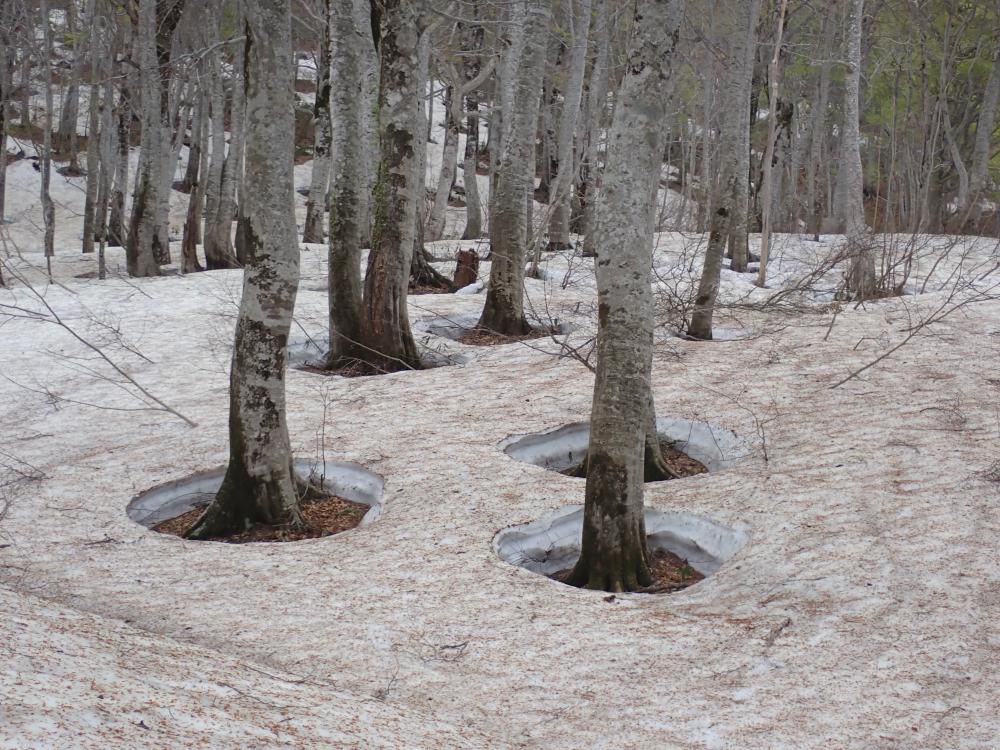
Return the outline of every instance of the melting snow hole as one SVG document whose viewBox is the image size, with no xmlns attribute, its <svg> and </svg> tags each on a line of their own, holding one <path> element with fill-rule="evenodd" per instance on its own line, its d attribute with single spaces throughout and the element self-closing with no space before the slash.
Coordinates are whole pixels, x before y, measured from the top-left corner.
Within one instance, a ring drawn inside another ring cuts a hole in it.
<svg viewBox="0 0 1000 750">
<path fill-rule="evenodd" d="M 583 506 L 572 505 L 563 507 L 536 521 L 503 529 L 494 537 L 493 546 L 499 557 L 506 562 L 545 576 L 573 567 L 579 557 L 583 522 Z M 748 534 L 741 529 L 729 527 L 704 516 L 682 511 L 661 511 L 645 509 L 645 521 L 649 551 L 666 550 L 687 561 L 689 565 L 706 577 L 718 571 L 721 566 L 745 546 L 748 540 Z"/>
<path fill-rule="evenodd" d="M 131 520 L 149 528 L 194 509 L 208 505 L 221 485 L 225 471 L 225 467 L 194 474 L 184 478 L 156 486 L 136 496 L 127 506 L 126 513 Z M 347 462 L 298 460 L 294 462 L 293 467 L 297 477 L 303 480 L 322 481 L 322 486 L 328 493 L 371 507 L 357 526 L 363 527 L 377 520 L 381 513 L 384 483 L 381 477 L 357 464 Z"/>
</svg>

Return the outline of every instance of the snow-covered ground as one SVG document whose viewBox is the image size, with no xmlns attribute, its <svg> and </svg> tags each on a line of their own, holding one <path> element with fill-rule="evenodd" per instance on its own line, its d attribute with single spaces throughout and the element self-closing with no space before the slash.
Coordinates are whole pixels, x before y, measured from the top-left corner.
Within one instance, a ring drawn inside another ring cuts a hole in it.
<svg viewBox="0 0 1000 750">
<path fill-rule="evenodd" d="M 745 530 L 751 542 L 716 574 L 677 595 L 613 597 L 569 588 L 501 562 L 492 549 L 496 531 L 583 500 L 583 482 L 513 460 L 499 448 L 507 437 L 588 419 L 593 376 L 548 340 L 479 350 L 427 332 L 435 324 L 476 319 L 483 295 L 430 295 L 410 298 L 410 317 L 422 347 L 462 364 L 368 379 L 325 378 L 294 369 L 288 375 L 289 422 L 295 454 L 358 462 L 385 477 L 384 511 L 377 523 L 330 538 L 278 545 L 194 543 L 153 533 L 126 518 L 128 500 L 146 488 L 225 463 L 227 448 L 227 365 L 241 274 L 231 271 L 144 280 L 74 278 L 96 268 L 79 254 L 81 182 L 53 176 L 58 230 L 54 285 L 42 282 L 36 173 L 24 162 L 8 173 L 9 225 L 0 231 L 48 305 L 147 390 L 198 425 L 147 408 L 62 327 L 33 318 L 41 300 L 21 284 L 0 294 L 0 359 L 0 463 L 36 477 L 0 497 L 0 637 L 0 748 L 288 747 L 587 748 L 991 748 L 1000 734 L 1000 524 L 997 474 L 1000 300 L 965 307 L 839 389 L 829 387 L 902 341 L 913 323 L 947 299 L 953 271 L 991 262 L 995 242 L 924 238 L 905 298 L 830 308 L 843 269 L 830 269 L 794 300 L 806 306 L 796 317 L 741 306 L 797 285 L 839 241 L 778 237 L 768 291 L 755 288 L 750 277 L 725 271 L 726 331 L 744 326 L 750 338 L 702 344 L 661 336 L 652 379 L 659 414 L 709 421 L 750 439 L 754 454 L 728 470 L 646 487 L 653 508 L 689 510 Z M 569 341 L 582 344 L 593 329 L 593 261 L 557 254 L 526 289 L 538 317 L 577 325 Z M 326 272 L 324 247 L 306 246 L 293 342 L 301 352 L 324 335 Z M 660 234 L 656 258 L 661 296 L 697 277 L 700 235 Z M 450 241 L 429 247 L 440 258 L 469 243 Z M 178 233 L 185 204 L 176 193 L 172 214 Z M 308 164 L 296 169 L 296 185 L 308 186 Z M 112 249 L 108 265 L 123 268 L 122 251 Z"/>
</svg>

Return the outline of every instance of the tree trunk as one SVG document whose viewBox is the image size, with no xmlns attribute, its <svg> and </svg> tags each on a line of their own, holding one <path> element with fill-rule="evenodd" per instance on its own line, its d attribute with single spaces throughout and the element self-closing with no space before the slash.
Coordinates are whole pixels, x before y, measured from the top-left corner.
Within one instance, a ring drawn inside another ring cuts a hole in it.
<svg viewBox="0 0 1000 750">
<path fill-rule="evenodd" d="M 732 259 L 731 270 L 742 273 L 747 271 L 749 256 L 748 238 L 750 215 L 749 209 L 750 189 L 750 134 L 753 123 L 751 119 L 751 103 L 756 55 L 756 33 L 761 0 L 737 0 L 737 23 L 734 30 L 733 67 L 730 75 L 734 76 L 731 101 L 739 114 L 730 118 L 727 147 L 735 150 L 735 154 L 730 157 L 736 177 L 730 210 L 730 224 L 729 247 Z"/>
<path fill-rule="evenodd" d="M 969 176 L 969 192 L 972 200 L 978 200 L 981 194 L 986 189 L 988 170 L 992 155 L 991 144 L 1000 96 L 1000 40 L 994 50 L 990 75 L 984 94 L 976 129 L 972 164 Z"/>
<path fill-rule="evenodd" d="M 607 0 L 597 0 L 595 17 L 596 51 L 588 85 L 587 100 L 587 128 L 583 161 L 583 168 L 585 175 L 585 191 L 583 195 L 583 221 L 584 245 L 582 255 L 586 257 L 597 257 L 595 228 L 596 222 L 596 208 L 602 171 L 598 148 L 607 115 L 608 65 L 610 39 Z"/>
<path fill-rule="evenodd" d="M 765 286 L 767 265 L 771 241 L 773 189 L 773 168 L 775 156 L 778 111 L 780 104 L 780 58 L 785 14 L 788 0 L 781 1 L 772 57 L 769 65 L 768 88 L 768 126 L 766 147 L 764 157 L 762 183 L 762 224 L 760 262 L 757 283 L 761 287 Z"/>
<path fill-rule="evenodd" d="M 323 231 L 330 171 L 331 121 L 330 107 L 331 101 L 330 55 L 331 49 L 331 24 L 326 22 L 324 30 L 319 61 L 319 69 L 314 110 L 314 141 L 311 180 L 306 206 L 306 215 L 303 234 L 303 243 L 322 243 L 324 239 Z M 325 17 L 329 19 L 331 0 L 325 0 Z"/>
<path fill-rule="evenodd" d="M 170 50 L 174 31 L 182 13 L 185 0 L 140 0 L 137 40 L 142 97 L 142 125 L 139 172 L 126 248 L 128 273 L 133 276 L 158 276 L 160 262 L 169 261 L 168 227 L 161 226 L 162 215 L 161 201 L 169 201 L 169 191 L 164 195 L 162 188 L 171 128 L 169 100 L 170 70 Z"/>
<path fill-rule="evenodd" d="M 479 118 L 477 114 L 479 107 L 479 94 L 471 90 L 466 97 L 466 109 L 469 114 L 466 121 L 466 141 L 463 165 L 463 178 L 466 208 L 466 225 L 462 236 L 464 240 L 478 239 L 483 236 L 482 223 L 482 208 L 477 179 L 479 155 Z M 479 76 L 481 65 L 478 54 L 482 48 L 485 31 L 481 25 L 476 24 L 463 35 L 464 75 L 466 84 Z"/>
<path fill-rule="evenodd" d="M 375 218 L 364 288 L 358 343 L 349 356 L 377 373 L 420 368 L 421 364 L 409 324 L 407 308 L 407 292 L 415 234 L 418 207 L 423 199 L 424 178 L 418 174 L 419 156 L 415 139 L 423 137 L 421 110 L 425 83 L 420 77 L 419 41 L 425 10 L 421 1 L 386 0 L 382 4 L 381 29 L 379 48 L 381 67 L 379 94 L 380 163 L 375 192 Z"/>
<path fill-rule="evenodd" d="M 213 166 L 218 174 L 218 190 L 212 202 L 214 211 L 207 213 L 204 236 L 204 251 L 208 270 L 238 268 L 240 264 L 233 245 L 232 230 L 237 208 L 235 199 L 237 178 L 243 144 L 242 126 L 244 97 L 242 92 L 243 78 L 237 71 L 241 64 L 233 68 L 231 110 L 231 123 L 229 149 L 225 152 L 224 117 L 224 97 L 219 104 L 218 131 L 215 136 L 215 144 L 219 144 L 217 164 L 216 154 L 213 148 Z M 222 86 L 221 73 L 218 85 Z M 213 113 L 213 128 L 215 118 Z"/>
<path fill-rule="evenodd" d="M 0 225 L 5 224 L 5 201 L 6 169 L 7 165 L 6 152 L 8 129 L 7 117 L 8 109 L 8 99 L 11 95 L 12 83 L 10 76 L 10 64 L 13 59 L 9 42 L 9 36 L 7 31 L 8 11 L 4 6 L 0 11 Z"/>
<path fill-rule="evenodd" d="M 442 163 L 438 178 L 433 207 L 428 223 L 427 232 L 431 241 L 443 239 L 448 203 L 455 180 L 461 114 L 462 97 L 460 92 L 456 92 L 453 86 L 448 86 L 445 97 L 446 120 Z"/>
<path fill-rule="evenodd" d="M 131 127 L 132 113 L 127 72 L 123 71 L 121 85 L 116 112 L 116 141 L 117 151 L 116 168 L 111 199 L 110 215 L 107 240 L 110 245 L 125 248 L 127 241 L 125 226 L 125 209 L 128 190 L 129 172 L 129 151 L 131 136 Z"/>
<path fill-rule="evenodd" d="M 367 235 L 367 151 L 356 147 L 357 133 L 363 133 L 365 126 L 365 58 L 363 45 L 372 32 L 357 24 L 359 1 L 351 3 L 334 2 L 330 6 L 329 24 L 332 41 L 331 53 L 332 79 L 342 83 L 331 88 L 331 167 L 332 179 L 329 194 L 328 296 L 329 338 L 328 366 L 334 367 L 349 355 L 358 340 L 362 299 L 360 264 L 363 237 Z"/>
<path fill-rule="evenodd" d="M 505 123 L 501 157 L 497 171 L 495 191 L 491 196 L 490 231 L 492 264 L 489 289 L 478 327 L 493 333 L 515 336 L 527 333 L 530 329 L 523 310 L 524 267 L 531 230 L 528 224 L 527 202 L 533 194 L 535 165 L 534 151 L 545 50 L 550 14 L 550 0 L 528 0 L 526 18 L 522 28 L 515 30 L 523 36 L 523 52 L 520 56 L 513 79 L 513 93 L 509 125 Z"/>
<path fill-rule="evenodd" d="M 48 278 L 52 281 L 51 259 L 54 255 L 54 237 L 55 227 L 54 206 L 50 192 L 52 143 L 52 114 L 53 108 L 52 67 L 46 64 L 44 85 L 46 102 L 43 123 L 43 144 L 40 156 L 40 165 L 41 178 L 40 197 L 43 215 L 43 247 L 47 265 Z M 52 43 L 48 0 L 40 0 L 39 7 L 42 19 L 43 37 L 43 49 L 47 60 L 52 58 Z"/>
<path fill-rule="evenodd" d="M 628 63 L 609 139 L 598 214 L 598 258 L 596 263 L 599 318 L 596 377 L 592 410 L 581 555 L 566 581 L 576 586 L 617 592 L 634 590 L 651 584 L 644 520 L 643 489 L 645 432 L 649 414 L 653 332 L 653 303 L 650 282 L 654 232 L 653 212 L 663 150 L 662 136 L 671 84 L 671 66 L 683 9 L 681 1 L 639 0 L 628 55 Z"/>
<path fill-rule="evenodd" d="M 746 185 L 749 178 L 748 152 L 749 114 L 755 42 L 754 35 L 761 0 L 751 0 L 739 5 L 741 16 L 734 17 L 731 31 L 732 49 L 731 60 L 726 67 L 722 89 L 724 101 L 737 103 L 724 112 L 721 164 L 723 179 L 716 206 L 709 218 L 709 239 L 702 273 L 688 330 L 689 337 L 711 341 L 714 310 L 719 288 L 726 243 L 729 239 L 734 250 L 732 270 L 746 270 L 746 256 L 740 257 L 741 239 L 746 237 L 748 209 Z"/>
<path fill-rule="evenodd" d="M 86 169 L 87 173 L 83 222 L 82 253 L 94 253 L 96 210 L 100 180 L 100 86 L 98 72 L 98 57 L 102 55 L 100 35 L 97 18 L 96 8 L 92 8 L 90 28 L 90 71 L 91 83 L 89 87 L 88 116 L 88 135 L 86 155 Z M 0 159 L 4 153 L 0 151 Z"/>
<path fill-rule="evenodd" d="M 567 62 L 568 76 L 560 118 L 557 146 L 557 160 L 558 166 L 550 199 L 549 244 L 547 249 L 551 251 L 562 251 L 570 248 L 570 209 L 575 171 L 575 165 L 573 156 L 574 136 L 580 116 L 580 112 L 586 66 L 591 14 L 591 0 L 577 0 L 568 4 L 573 11 L 571 34 L 572 44 Z"/>
<path fill-rule="evenodd" d="M 225 477 L 215 499 L 188 534 L 188 538 L 203 538 L 239 531 L 255 523 L 304 526 L 291 467 L 292 459 L 286 419 L 284 380 L 288 340 L 299 277 L 299 253 L 294 208 L 293 156 L 294 152 L 293 66 L 289 0 L 247 0 L 245 7 L 246 90 L 248 103 L 246 176 L 254 188 L 247 193 L 248 251 L 242 298 L 236 332 L 230 383 L 230 458 Z"/>
<path fill-rule="evenodd" d="M 842 230 L 847 237 L 850 266 L 848 273 L 848 290 L 859 300 L 869 299 L 875 295 L 876 277 L 873 249 L 867 240 L 863 201 L 863 171 L 860 150 L 860 110 L 861 44 L 864 0 L 850 0 L 847 42 L 847 71 L 844 83 L 844 118 L 837 184 L 838 196 L 838 212 Z"/>
</svg>

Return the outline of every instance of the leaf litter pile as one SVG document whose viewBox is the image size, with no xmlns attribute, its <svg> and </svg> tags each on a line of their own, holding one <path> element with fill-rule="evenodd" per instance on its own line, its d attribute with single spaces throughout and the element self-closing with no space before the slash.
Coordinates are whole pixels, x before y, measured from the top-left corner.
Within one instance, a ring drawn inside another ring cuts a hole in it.
<svg viewBox="0 0 1000 750">
<path fill-rule="evenodd" d="M 289 542 L 328 536 L 356 527 L 370 508 L 364 504 L 355 502 L 333 495 L 303 499 L 300 506 L 306 525 L 302 528 L 291 528 L 286 525 L 273 525 L 257 524 L 239 533 L 226 536 L 212 537 L 207 540 L 239 544 L 253 542 Z M 194 524 L 204 511 L 204 507 L 198 507 L 151 527 L 157 532 L 182 537 Z"/>
<path fill-rule="evenodd" d="M 653 594 L 670 593 L 682 590 L 704 579 L 704 575 L 692 567 L 687 560 L 665 549 L 650 550 L 649 564 L 652 581 L 650 585 L 633 592 Z M 572 567 L 547 575 L 551 579 L 563 584 L 572 572 Z"/>
</svg>

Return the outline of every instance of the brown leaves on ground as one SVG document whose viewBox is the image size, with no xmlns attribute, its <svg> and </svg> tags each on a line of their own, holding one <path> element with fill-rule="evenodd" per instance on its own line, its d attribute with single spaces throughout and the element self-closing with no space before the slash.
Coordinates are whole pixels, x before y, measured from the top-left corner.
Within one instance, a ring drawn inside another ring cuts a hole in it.
<svg viewBox="0 0 1000 750">
<path fill-rule="evenodd" d="M 535 328 L 525 334 L 513 336 L 501 334 L 477 327 L 466 331 L 457 341 L 463 344 L 475 346 L 492 346 L 537 339 L 546 338 L 552 335 L 553 331 L 547 328 Z"/>
<path fill-rule="evenodd" d="M 237 534 L 212 538 L 208 540 L 239 544 L 251 542 L 287 542 L 328 536 L 356 527 L 369 509 L 367 505 L 331 495 L 302 501 L 301 510 L 306 524 L 305 528 L 292 528 L 286 525 L 270 525 L 258 524 Z M 183 537 L 203 513 L 204 508 L 196 508 L 174 518 L 166 520 L 152 527 L 154 531 Z"/>
<path fill-rule="evenodd" d="M 648 586 L 633 592 L 654 594 L 670 593 L 684 589 L 704 579 L 704 575 L 692 567 L 687 560 L 667 550 L 658 549 L 651 551 L 649 562 L 652 583 Z M 572 572 L 572 567 L 549 575 L 548 577 L 562 583 Z"/>
</svg>

